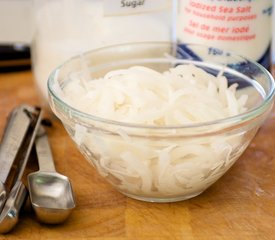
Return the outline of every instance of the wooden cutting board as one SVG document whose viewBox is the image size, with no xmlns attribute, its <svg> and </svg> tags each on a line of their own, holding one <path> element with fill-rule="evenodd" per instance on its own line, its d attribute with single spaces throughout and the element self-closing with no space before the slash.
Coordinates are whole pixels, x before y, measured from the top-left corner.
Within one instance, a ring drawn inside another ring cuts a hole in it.
<svg viewBox="0 0 275 240">
<path fill-rule="evenodd" d="M 112 188 L 93 168 L 81 155 L 57 119 L 53 118 L 53 126 L 49 131 L 49 135 L 57 170 L 71 179 L 77 200 L 77 206 L 68 220 L 63 225 L 51 226 L 38 223 L 28 203 L 21 214 L 19 223 L 13 231 L 5 235 L 0 235 L 0 239 L 27 239 L 31 240 L 58 239 L 128 240 L 140 239 L 145 240 L 160 240 L 164 239 L 187 240 L 199 239 L 258 240 L 270 240 L 275 239 L 275 109 L 243 155 L 229 171 L 221 179 L 205 192 L 199 196 L 189 200 L 175 203 L 167 203 L 163 204 L 142 202 L 125 197 Z M 0 74 L 0 136 L 6 123 L 6 118 L 11 109 L 19 104 L 24 103 L 36 105 L 39 103 L 31 71 L 5 74 Z M 37 169 L 37 163 L 31 160 L 28 165 L 28 171 L 33 171 Z"/>
</svg>

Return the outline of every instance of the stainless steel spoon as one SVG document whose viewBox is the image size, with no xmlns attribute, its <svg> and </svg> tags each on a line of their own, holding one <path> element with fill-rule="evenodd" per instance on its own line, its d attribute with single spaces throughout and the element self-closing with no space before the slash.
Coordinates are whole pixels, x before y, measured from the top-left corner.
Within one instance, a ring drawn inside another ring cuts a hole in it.
<svg viewBox="0 0 275 240">
<path fill-rule="evenodd" d="M 40 170 L 36 172 L 32 173 L 28 175 L 28 181 L 30 200 L 37 217 L 40 222 L 51 224 L 57 224 L 62 222 L 66 220 L 72 211 L 75 207 L 75 203 L 74 196 L 71 184 L 67 177 L 56 172 L 52 156 L 50 147 L 45 129 L 40 125 L 40 131 L 35 141 L 35 146 L 37 154 L 39 165 Z"/>
<path fill-rule="evenodd" d="M 24 139 L 27 133 L 29 127 L 31 123 L 31 120 L 26 113 L 27 107 L 22 105 L 13 110 L 10 114 L 0 145 L 0 212 L 4 206 L 5 202 L 14 182 L 14 169 L 13 167 L 16 163 L 16 158 L 21 147 Z"/>
<path fill-rule="evenodd" d="M 22 105 L 12 111 L 10 119 L 9 119 L 2 143 L 1 148 L 3 152 L 8 151 L 6 154 L 2 153 L 1 156 L 6 156 L 6 158 L 0 158 L 1 164 L 3 167 L 1 175 L 4 181 L 0 183 L 2 187 L 1 189 L 1 193 L 7 194 L 6 195 L 1 204 L 3 208 L 0 214 L 0 233 L 6 233 L 13 229 L 19 218 L 19 213 L 28 195 L 27 189 L 21 181 L 35 138 L 37 132 L 41 121 L 42 113 L 41 109 L 25 105 Z"/>
<path fill-rule="evenodd" d="M 13 228 L 17 223 L 19 219 L 19 213 L 28 195 L 28 194 L 27 190 L 25 186 L 21 181 L 17 181 L 12 189 L 1 213 L 0 218 L 0 233 L 6 233 L 12 230 Z"/>
</svg>

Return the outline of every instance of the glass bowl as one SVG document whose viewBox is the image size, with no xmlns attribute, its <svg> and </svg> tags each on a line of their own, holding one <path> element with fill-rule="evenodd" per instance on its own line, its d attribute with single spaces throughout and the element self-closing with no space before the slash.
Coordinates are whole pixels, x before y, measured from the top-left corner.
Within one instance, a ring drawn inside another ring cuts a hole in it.
<svg viewBox="0 0 275 240">
<path fill-rule="evenodd" d="M 229 169 L 245 150 L 268 115 L 272 108 L 274 97 L 274 81 L 270 73 L 259 64 L 232 53 L 217 49 L 199 45 L 179 45 L 169 42 L 146 42 L 144 43 L 133 43 L 111 46 L 95 50 L 76 56 L 54 70 L 50 76 L 48 81 L 49 103 L 54 114 L 60 119 L 68 133 L 87 160 L 97 169 L 98 173 L 120 192 L 132 198 L 152 202 L 173 202 L 188 199 L 200 194 L 220 178 Z M 229 86 L 237 82 L 236 94 L 248 94 L 247 108 L 245 112 L 225 118 L 191 124 L 158 126 L 131 122 L 124 122 L 97 116 L 81 110 L 67 101 L 64 89 L 72 83 L 97 79 L 113 70 L 127 68 L 133 66 L 145 66 L 160 72 L 164 72 L 173 66 L 192 64 L 215 76 L 221 74 L 227 77 Z"/>
</svg>

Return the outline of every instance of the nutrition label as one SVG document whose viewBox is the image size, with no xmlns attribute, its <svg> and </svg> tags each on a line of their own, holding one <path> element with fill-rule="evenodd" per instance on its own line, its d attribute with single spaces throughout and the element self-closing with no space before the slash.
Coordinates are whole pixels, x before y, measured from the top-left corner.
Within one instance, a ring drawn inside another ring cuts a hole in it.
<svg viewBox="0 0 275 240">
<path fill-rule="evenodd" d="M 272 0 L 263 0 L 265 1 L 251 0 L 236 1 L 230 0 L 180 0 L 178 9 L 179 13 L 178 22 L 178 39 L 182 42 L 189 42 L 209 45 L 235 51 L 253 59 L 256 60 L 260 59 L 270 45 L 271 39 L 271 24 Z"/>
</svg>

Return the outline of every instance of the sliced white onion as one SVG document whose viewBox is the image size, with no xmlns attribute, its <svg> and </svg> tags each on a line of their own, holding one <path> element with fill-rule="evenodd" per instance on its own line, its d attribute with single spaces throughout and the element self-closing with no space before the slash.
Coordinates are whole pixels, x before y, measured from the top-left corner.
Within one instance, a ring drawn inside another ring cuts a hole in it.
<svg viewBox="0 0 275 240">
<path fill-rule="evenodd" d="M 88 81 L 83 85 L 83 79 L 71 81 L 64 89 L 64 93 L 68 102 L 76 108 L 100 117 L 117 121 L 139 124 L 160 126 L 189 124 L 226 118 L 246 111 L 247 95 L 237 96 L 237 85 L 233 84 L 229 88 L 227 79 L 221 73 L 216 77 L 192 65 L 180 65 L 163 73 L 145 67 L 139 66 L 108 72 L 104 78 Z M 84 132 L 82 128 L 77 127 L 75 137 L 77 142 L 81 141 L 96 157 L 92 159 L 93 163 L 102 175 L 110 179 L 115 186 L 122 191 L 133 194 L 161 197 L 177 196 L 201 191 L 213 183 L 229 168 L 244 149 L 240 149 L 243 133 L 238 133 L 234 135 L 223 135 L 193 139 L 176 139 L 171 138 L 159 140 L 128 135 L 127 129 L 120 128 L 107 129 L 113 133 L 105 133 L 98 130 Z"/>
</svg>

